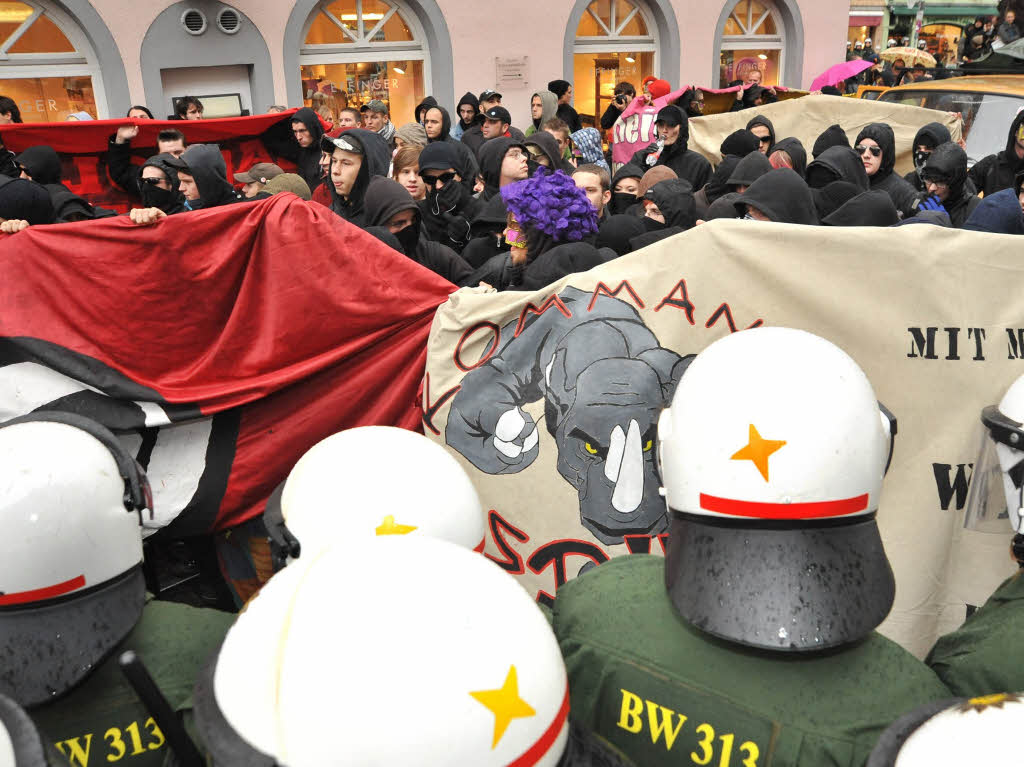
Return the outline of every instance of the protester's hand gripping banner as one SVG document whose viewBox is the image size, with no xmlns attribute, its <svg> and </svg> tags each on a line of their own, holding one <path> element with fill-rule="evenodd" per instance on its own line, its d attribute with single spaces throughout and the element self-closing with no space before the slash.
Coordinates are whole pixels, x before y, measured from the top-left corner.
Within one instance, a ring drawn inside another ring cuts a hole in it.
<svg viewBox="0 0 1024 767">
<path fill-rule="evenodd" d="M 845 349 L 867 373 L 879 398 L 899 420 L 895 452 L 882 495 L 878 521 L 897 581 L 896 604 L 881 631 L 922 656 L 939 633 L 963 621 L 967 605 L 978 605 L 1013 568 L 1008 554 L 1009 524 L 1004 537 L 963 531 L 963 510 L 980 432 L 980 409 L 995 402 L 1024 370 L 1024 267 L 1015 238 L 921 226 L 892 229 L 833 229 L 725 220 L 712 222 L 584 273 L 566 278 L 537 293 L 491 293 L 466 288 L 452 295 L 433 319 L 422 397 L 424 431 L 447 445 L 468 470 L 490 515 L 486 555 L 514 574 L 537 599 L 549 602 L 560 584 L 608 558 L 632 552 L 663 553 L 667 520 L 656 458 L 656 424 L 691 356 L 725 334 L 763 325 L 796 327 L 821 335 Z M 742 371 L 752 388 L 767 371 Z M 829 413 L 821 413 L 821 429 L 830 429 Z M 745 433 L 736 435 L 738 448 L 747 442 Z"/>
<path fill-rule="evenodd" d="M 938 122 L 948 128 L 954 141 L 959 141 L 961 134 L 961 119 L 954 113 L 887 102 L 820 95 L 814 95 L 734 112 L 694 118 L 689 121 L 689 148 L 701 154 L 714 164 L 721 161 L 720 144 L 733 131 L 745 128 L 749 121 L 757 115 L 762 115 L 772 121 L 776 138 L 794 137 L 800 140 L 807 152 L 807 163 L 812 161 L 811 150 L 817 137 L 829 126 L 837 123 L 845 131 L 852 147 L 860 130 L 870 123 L 881 122 L 891 126 L 895 134 L 896 170 L 901 176 L 913 170 L 913 141 L 919 128 L 931 122 Z"/>
</svg>

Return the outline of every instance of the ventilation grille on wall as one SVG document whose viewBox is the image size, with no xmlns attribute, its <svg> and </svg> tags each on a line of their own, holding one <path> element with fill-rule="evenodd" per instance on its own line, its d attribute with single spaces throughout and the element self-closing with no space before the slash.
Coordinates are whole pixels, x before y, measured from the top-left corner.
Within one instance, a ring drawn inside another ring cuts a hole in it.
<svg viewBox="0 0 1024 767">
<path fill-rule="evenodd" d="M 238 12 L 231 8 L 224 8 L 218 13 L 217 20 L 217 24 L 220 30 L 227 34 L 234 34 L 240 29 L 240 18 Z"/>
<path fill-rule="evenodd" d="M 196 35 L 200 35 L 205 32 L 207 25 L 207 20 L 204 14 L 200 11 L 191 7 L 183 13 L 181 19 L 181 24 L 189 34 Z"/>
</svg>

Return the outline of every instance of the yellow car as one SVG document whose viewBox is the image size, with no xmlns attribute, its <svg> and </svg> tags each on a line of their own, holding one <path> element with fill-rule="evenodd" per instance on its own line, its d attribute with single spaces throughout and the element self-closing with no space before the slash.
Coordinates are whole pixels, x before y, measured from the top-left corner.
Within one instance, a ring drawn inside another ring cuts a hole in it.
<svg viewBox="0 0 1024 767">
<path fill-rule="evenodd" d="M 970 166 L 989 154 L 1005 150 L 1008 130 L 1017 113 L 1024 107 L 1024 75 L 986 75 L 982 76 L 968 76 L 908 83 L 877 93 L 878 88 L 864 89 L 863 98 L 875 98 L 881 102 L 898 103 L 960 113 L 963 120 L 963 135 Z"/>
</svg>

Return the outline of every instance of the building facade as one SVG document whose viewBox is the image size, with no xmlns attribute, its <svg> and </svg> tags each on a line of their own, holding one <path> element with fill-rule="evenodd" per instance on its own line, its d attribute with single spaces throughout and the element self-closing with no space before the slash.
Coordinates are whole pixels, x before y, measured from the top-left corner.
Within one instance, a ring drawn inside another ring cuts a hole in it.
<svg viewBox="0 0 1024 767">
<path fill-rule="evenodd" d="M 463 92 L 497 88 L 518 124 L 527 124 L 530 94 L 559 77 L 573 82 L 576 108 L 585 117 L 602 114 L 617 80 L 639 83 L 650 74 L 667 80 L 675 87 L 685 84 L 719 87 L 757 67 L 767 83 L 805 88 L 819 72 L 844 59 L 846 31 L 840 22 L 850 7 L 844 0 L 521 0 L 512 6 L 495 0 L 187 0 L 0 0 L 0 93 L 17 99 L 25 121 L 56 121 L 83 110 L 100 119 L 125 115 L 130 104 L 146 104 L 158 118 L 172 114 L 175 97 L 198 95 L 207 107 L 206 116 L 264 112 L 270 104 L 314 106 L 330 113 L 377 97 L 389 103 L 396 123 L 411 119 L 415 104 L 428 94 L 452 108 Z"/>
</svg>

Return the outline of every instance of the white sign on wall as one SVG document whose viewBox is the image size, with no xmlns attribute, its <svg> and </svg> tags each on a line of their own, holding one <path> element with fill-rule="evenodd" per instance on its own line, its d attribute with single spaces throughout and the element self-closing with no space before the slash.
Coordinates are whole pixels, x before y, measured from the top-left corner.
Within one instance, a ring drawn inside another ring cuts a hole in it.
<svg viewBox="0 0 1024 767">
<path fill-rule="evenodd" d="M 529 56 L 519 57 L 496 57 L 496 89 L 500 91 L 505 90 L 525 89 L 529 87 Z"/>
</svg>

